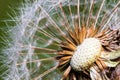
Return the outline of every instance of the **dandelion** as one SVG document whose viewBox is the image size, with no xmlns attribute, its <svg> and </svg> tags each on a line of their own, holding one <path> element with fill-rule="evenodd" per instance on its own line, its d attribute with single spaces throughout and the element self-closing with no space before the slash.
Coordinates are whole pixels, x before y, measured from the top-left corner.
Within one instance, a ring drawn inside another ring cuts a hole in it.
<svg viewBox="0 0 120 80">
<path fill-rule="evenodd" d="M 5 78 L 7 80 L 44 80 L 81 80 L 120 80 L 120 64 L 119 66 L 120 60 L 120 27 L 119 29 L 120 23 L 120 0 L 111 1 L 113 0 L 37 0 L 32 2 L 26 1 L 22 8 L 20 8 L 21 13 L 19 17 L 12 19 L 16 22 L 16 26 L 11 29 L 11 36 L 12 40 L 10 48 L 5 49 L 5 53 L 7 56 L 7 61 L 11 61 L 8 63 L 11 65 L 5 64 L 9 67 L 8 72 Z"/>
</svg>

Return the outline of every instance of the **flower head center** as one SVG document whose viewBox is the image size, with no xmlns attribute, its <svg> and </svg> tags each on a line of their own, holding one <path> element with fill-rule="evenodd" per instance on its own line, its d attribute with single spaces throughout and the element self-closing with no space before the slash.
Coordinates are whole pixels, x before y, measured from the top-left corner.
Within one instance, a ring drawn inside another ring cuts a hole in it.
<svg viewBox="0 0 120 80">
<path fill-rule="evenodd" d="M 88 38 L 86 39 L 85 39 L 81 45 L 77 46 L 77 49 L 74 53 L 71 59 L 70 64 L 72 67 L 74 69 L 78 71 L 81 71 L 90 67 L 96 60 L 100 55 L 101 51 L 101 43 L 98 39 L 94 38 Z"/>
</svg>

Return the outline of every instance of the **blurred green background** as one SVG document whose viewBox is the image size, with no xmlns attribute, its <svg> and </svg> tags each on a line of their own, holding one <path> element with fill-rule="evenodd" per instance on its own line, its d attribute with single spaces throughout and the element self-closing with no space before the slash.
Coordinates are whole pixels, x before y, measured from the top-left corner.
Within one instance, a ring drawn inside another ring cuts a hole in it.
<svg viewBox="0 0 120 80">
<path fill-rule="evenodd" d="M 14 16 L 12 14 L 13 11 L 11 10 L 17 10 L 18 8 L 21 4 L 22 2 L 23 4 L 23 0 L 0 0 L 0 26 L 5 26 L 4 20 L 10 19 L 10 15 Z"/>
<path fill-rule="evenodd" d="M 15 25 L 14 21 L 12 21 L 12 18 L 17 16 L 18 13 L 17 13 L 19 10 L 19 6 L 21 6 L 24 2 L 24 0 L 0 0 L 0 50 L 0 54 L 2 54 L 2 51 L 1 50 L 7 46 L 6 42 L 5 44 L 6 39 L 9 40 L 8 34 L 10 33 L 7 33 L 11 27 Z M 15 14 L 16 12 L 16 16 Z"/>
<path fill-rule="evenodd" d="M 2 76 L 1 74 L 3 74 L 3 72 L 4 72 L 8 69 L 4 66 L 5 67 L 1 67 L 5 64 L 2 62 L 2 59 L 6 58 L 2 56 L 5 55 L 3 53 L 3 49 L 9 46 L 8 45 L 6 42 L 8 39 L 9 41 L 9 36 L 7 32 L 8 32 L 10 27 L 14 25 L 13 21 L 10 21 L 11 17 L 10 16 L 14 17 L 17 16 L 13 14 L 14 10 L 16 12 L 18 12 L 19 6 L 21 6 L 24 1 L 22 0 L 0 0 L 0 74 L 0 80 L 4 80 L 2 79 L 3 75 Z"/>
</svg>

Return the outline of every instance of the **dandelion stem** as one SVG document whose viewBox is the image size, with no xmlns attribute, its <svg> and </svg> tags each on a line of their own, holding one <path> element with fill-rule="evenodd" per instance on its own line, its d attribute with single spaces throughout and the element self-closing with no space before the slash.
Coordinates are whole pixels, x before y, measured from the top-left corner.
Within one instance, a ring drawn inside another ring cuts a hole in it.
<svg viewBox="0 0 120 80">
<path fill-rule="evenodd" d="M 61 41 L 50 34 L 46 32 L 46 31 L 41 29 L 38 27 L 39 30 L 37 31 L 47 36 L 53 40 L 59 43 L 61 42 Z"/>
<path fill-rule="evenodd" d="M 54 57 L 50 57 L 50 58 L 39 59 L 30 61 L 22 62 L 23 63 L 18 63 L 17 66 L 21 65 L 25 63 L 28 64 L 28 63 L 37 62 L 49 60 L 55 60 L 55 58 Z"/>
<path fill-rule="evenodd" d="M 80 22 L 80 0 L 78 0 L 78 2 L 77 9 L 78 7 L 77 11 L 78 15 L 78 19 L 79 23 L 78 21 L 79 27 L 80 28 L 81 27 Z"/>
<path fill-rule="evenodd" d="M 117 10 L 119 8 L 116 8 L 112 13 L 107 21 L 102 28 L 103 31 L 105 29 L 107 25 L 110 21 L 114 14 Z"/>
<path fill-rule="evenodd" d="M 53 71 L 59 66 L 57 65 L 55 66 L 41 74 L 37 77 L 32 80 L 37 80 L 43 77 Z"/>
<path fill-rule="evenodd" d="M 60 5 L 61 13 L 65 21 L 66 27 L 64 28 L 67 28 L 68 31 L 70 28 L 69 29 L 70 25 L 66 16 L 62 6 L 62 2 Z"/>
<path fill-rule="evenodd" d="M 72 27 L 74 28 L 75 27 L 74 22 L 73 16 L 70 4 L 70 0 L 68 0 L 69 6 L 70 15 L 72 20 Z"/>
<path fill-rule="evenodd" d="M 91 6 L 90 4 L 89 14 L 87 19 L 86 26 L 88 26 L 90 16 L 91 16 L 92 11 L 94 3 L 94 0 L 91 0 Z"/>
<path fill-rule="evenodd" d="M 58 51 L 56 50 L 46 48 L 34 47 L 32 47 L 32 49 L 43 50 L 45 51 L 54 53 Z"/>
<path fill-rule="evenodd" d="M 66 35 L 64 33 L 55 22 L 45 10 L 40 4 L 39 6 L 41 9 L 48 17 L 52 23 L 54 28 L 58 30 L 62 35 Z"/>
<path fill-rule="evenodd" d="M 95 28 L 98 21 L 99 16 L 102 8 L 105 1 L 106 0 L 102 0 L 102 2 L 97 15 L 95 22 L 94 28 Z"/>
<path fill-rule="evenodd" d="M 120 5 L 120 0 L 117 4 L 112 10 L 110 14 L 107 14 L 107 13 L 104 15 L 103 19 L 101 20 L 101 23 L 100 25 L 103 31 L 104 30 L 106 26 L 109 22 L 113 16 L 114 13 L 117 11 L 118 7 Z M 107 20 L 107 18 L 109 19 Z M 108 17 L 109 17 L 109 18 Z M 107 21 L 107 22 L 106 21 Z M 103 26 L 104 25 L 104 26 Z"/>
</svg>

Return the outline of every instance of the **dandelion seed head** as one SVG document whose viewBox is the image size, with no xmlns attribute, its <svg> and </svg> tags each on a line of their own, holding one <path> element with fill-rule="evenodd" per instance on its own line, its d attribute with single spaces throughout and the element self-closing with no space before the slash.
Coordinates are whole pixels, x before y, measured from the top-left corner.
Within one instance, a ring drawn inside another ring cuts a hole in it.
<svg viewBox="0 0 120 80">
<path fill-rule="evenodd" d="M 19 8 L 19 14 L 16 18 L 12 18 L 16 25 L 11 28 L 9 32 L 10 32 L 10 36 L 11 40 L 6 41 L 10 47 L 6 47 L 3 52 L 5 57 L 4 60 L 6 66 L 7 64 L 8 70 L 3 74 L 6 74 L 5 80 L 31 80 L 29 79 L 38 80 L 45 80 L 49 79 L 54 80 L 59 80 L 62 76 L 62 79 L 74 79 L 81 80 L 90 79 L 94 77 L 101 77 L 102 71 L 98 72 L 95 70 L 96 66 L 98 71 L 103 70 L 105 70 L 106 66 L 105 65 L 103 66 L 105 60 L 101 60 L 101 53 L 103 57 L 104 56 L 102 53 L 101 48 L 103 48 L 104 53 L 108 52 L 112 52 L 112 50 L 117 50 L 119 45 L 118 43 L 120 40 L 118 39 L 119 35 L 118 36 L 119 23 L 119 7 L 115 5 L 119 4 L 119 1 L 115 1 L 111 4 L 112 0 L 109 2 L 110 1 L 101 0 L 103 1 L 97 0 L 42 0 L 35 0 L 31 1 L 25 0 L 25 3 L 23 3 L 22 7 Z M 92 74 L 96 73 L 99 75 L 95 76 Z M 86 70 L 83 69 L 87 67 L 90 69 Z M 116 47 L 111 47 L 113 46 L 118 46 Z M 101 63 L 103 67 L 101 67 Z"/>
<path fill-rule="evenodd" d="M 85 39 L 82 44 L 78 46 L 75 52 L 72 57 L 71 61 L 70 65 L 71 63 L 71 65 L 74 69 L 79 71 L 89 68 L 89 65 L 90 67 L 92 63 L 93 64 L 100 55 L 101 49 L 101 45 L 100 41 L 94 38 L 87 38 L 89 39 Z"/>
</svg>

